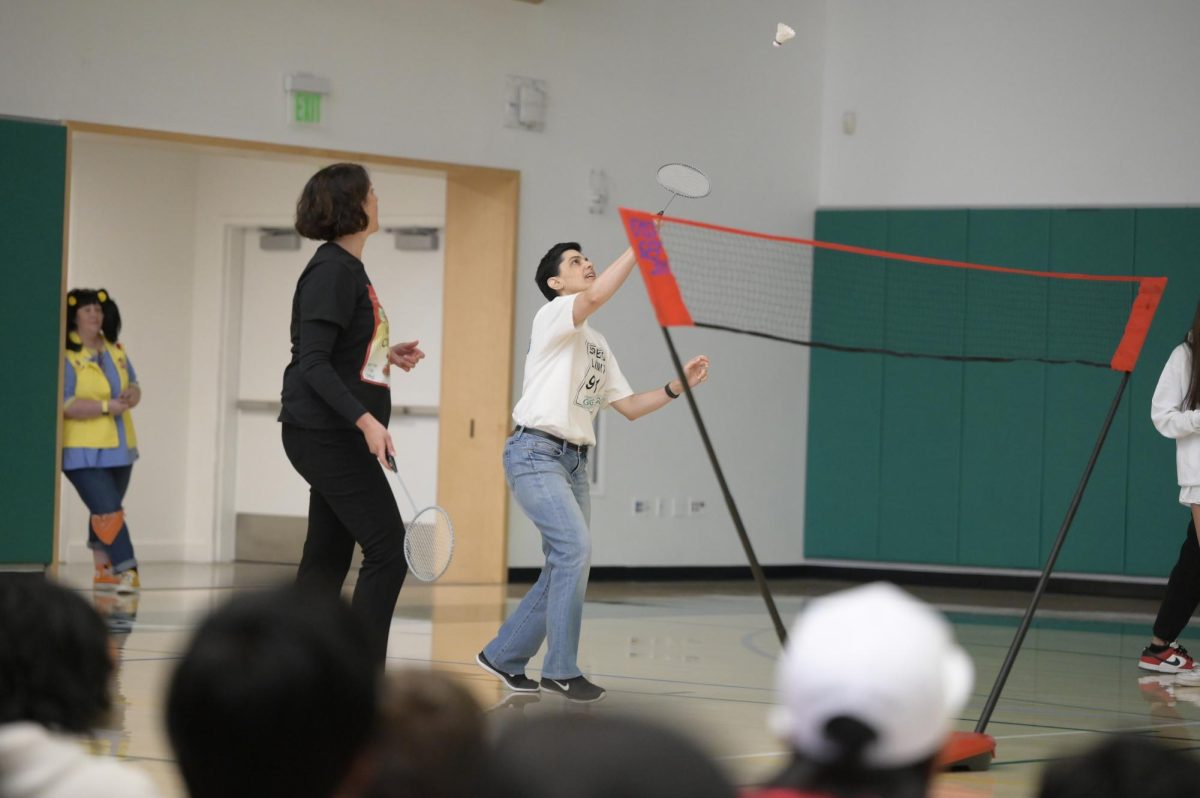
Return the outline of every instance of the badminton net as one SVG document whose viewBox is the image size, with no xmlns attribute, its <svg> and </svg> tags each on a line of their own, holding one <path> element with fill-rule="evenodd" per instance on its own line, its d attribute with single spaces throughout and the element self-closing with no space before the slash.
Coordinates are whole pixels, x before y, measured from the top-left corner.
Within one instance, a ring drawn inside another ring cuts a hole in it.
<svg viewBox="0 0 1200 798">
<path fill-rule="evenodd" d="M 846 351 L 966 361 L 1072 363 L 1132 372 L 1166 284 L 1166 278 L 1072 274 L 1006 268 L 764 234 L 711 225 L 622 208 L 620 213 L 660 324 L 728 330 L 802 345 Z"/>
</svg>

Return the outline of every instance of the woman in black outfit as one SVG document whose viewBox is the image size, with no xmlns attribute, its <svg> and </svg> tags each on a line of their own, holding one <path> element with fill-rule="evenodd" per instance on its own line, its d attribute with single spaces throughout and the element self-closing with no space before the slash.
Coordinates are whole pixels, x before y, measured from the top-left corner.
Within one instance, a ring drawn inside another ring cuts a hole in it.
<svg viewBox="0 0 1200 798">
<path fill-rule="evenodd" d="M 407 572 L 403 551 L 404 527 L 382 467 L 395 450 L 387 428 L 391 409 L 388 366 L 395 365 L 408 372 L 425 356 L 414 341 L 389 346 L 388 321 L 360 259 L 367 237 L 379 229 L 377 199 L 365 168 L 343 162 L 326 167 L 309 179 L 297 204 L 296 229 L 302 236 L 324 241 L 300 275 L 294 296 L 290 329 L 292 358 L 284 373 L 282 393 L 282 441 L 289 460 L 310 486 L 308 530 L 296 581 L 303 586 L 340 594 L 357 541 L 364 554 L 352 605 L 369 623 L 378 662 L 385 660 L 388 632 L 397 597 Z"/>
</svg>

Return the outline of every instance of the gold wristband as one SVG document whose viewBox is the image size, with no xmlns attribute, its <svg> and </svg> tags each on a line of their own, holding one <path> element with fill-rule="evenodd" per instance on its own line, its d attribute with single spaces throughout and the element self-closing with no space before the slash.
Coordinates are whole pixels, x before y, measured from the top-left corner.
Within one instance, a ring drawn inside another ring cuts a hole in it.
<svg viewBox="0 0 1200 798">
<path fill-rule="evenodd" d="M 106 416 L 109 415 L 109 401 L 105 399 L 106 400 L 101 400 L 101 414 Z"/>
</svg>

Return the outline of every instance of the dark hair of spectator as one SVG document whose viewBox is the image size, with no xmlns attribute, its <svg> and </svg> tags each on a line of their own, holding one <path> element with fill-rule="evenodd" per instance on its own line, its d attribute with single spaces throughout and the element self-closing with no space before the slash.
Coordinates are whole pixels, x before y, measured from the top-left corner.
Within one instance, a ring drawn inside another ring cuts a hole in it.
<svg viewBox="0 0 1200 798">
<path fill-rule="evenodd" d="M 363 621 L 338 597 L 308 592 L 294 586 L 241 595 L 216 610 L 197 630 L 170 682 L 167 700 L 167 731 L 191 798 L 257 797 L 328 798 L 341 785 L 368 743 L 376 720 L 378 666 Z"/>
<path fill-rule="evenodd" d="M 669 729 L 638 720 L 608 716 L 559 716 L 543 716 L 508 728 L 492 752 L 492 763 L 487 777 L 495 798 L 612 798 L 661 798 L 665 796 L 687 796 L 691 798 L 735 798 L 736 792 L 714 761 L 689 739 Z"/>
<path fill-rule="evenodd" d="M 107 628 L 95 609 L 76 593 L 42 578 L 12 576 L 0 579 L 0 725 L 28 720 L 55 731 L 85 734 L 102 722 L 111 705 L 110 681 L 114 669 Z"/>
<path fill-rule="evenodd" d="M 486 759 L 486 738 L 481 708 L 468 690 L 450 677 L 439 672 L 408 669 L 391 674 L 385 685 L 380 722 L 372 757 L 372 784 L 360 794 L 360 798 L 477 798 L 484 786 L 482 772 Z"/>
<path fill-rule="evenodd" d="M 771 782 L 771 786 L 824 795 L 834 798 L 858 798 L 862 796 L 873 796 L 877 798 L 925 798 L 933 775 L 934 758 L 930 757 L 908 766 L 885 769 L 873 769 L 864 763 L 863 756 L 867 748 L 877 738 L 876 731 L 858 719 L 846 716 L 836 716 L 826 724 L 825 735 L 838 753 L 832 760 L 816 761 L 796 752 L 790 765 Z"/>
<path fill-rule="evenodd" d="M 535 277 L 535 281 L 541 291 L 548 301 L 554 299 L 558 296 L 558 292 L 549 286 L 548 282 L 551 278 L 560 276 L 561 259 L 564 253 L 570 250 L 582 252 L 580 244 L 575 242 L 563 242 L 555 245 L 545 254 L 539 263 Z"/>
<path fill-rule="evenodd" d="M 308 180 L 297 203 L 295 229 L 306 238 L 329 241 L 365 230 L 370 222 L 364 207 L 371 186 L 369 175 L 362 165 L 351 163 L 337 163 L 321 169 Z"/>
<path fill-rule="evenodd" d="M 1123 798 L 1128 795 L 1143 798 L 1175 798 L 1181 791 L 1190 792 L 1200 783 L 1200 764 L 1188 752 L 1175 750 L 1152 738 L 1127 734 L 1108 737 L 1081 754 L 1052 762 L 1043 770 L 1039 798 Z"/>
<path fill-rule="evenodd" d="M 90 305 L 99 305 L 103 313 L 101 332 L 109 343 L 117 343 L 122 325 L 118 307 L 105 289 L 76 288 L 68 292 L 66 306 L 66 348 L 78 352 L 82 346 L 81 342 L 73 339 L 72 333 L 77 331 L 76 313 L 80 308 Z"/>
</svg>

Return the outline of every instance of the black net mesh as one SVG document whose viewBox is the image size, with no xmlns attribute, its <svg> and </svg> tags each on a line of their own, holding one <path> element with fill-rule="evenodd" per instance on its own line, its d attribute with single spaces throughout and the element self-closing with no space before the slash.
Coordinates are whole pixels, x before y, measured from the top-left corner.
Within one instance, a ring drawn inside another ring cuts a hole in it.
<svg viewBox="0 0 1200 798">
<path fill-rule="evenodd" d="M 910 261 L 886 255 L 844 251 L 814 242 L 771 238 L 746 232 L 706 227 L 667 218 L 657 233 L 682 299 L 696 326 L 729 330 L 812 346 L 954 360 L 1071 362 L 1108 368 L 1123 336 L 1140 283 L 1128 278 L 1073 279 L 1061 276 Z"/>
</svg>

